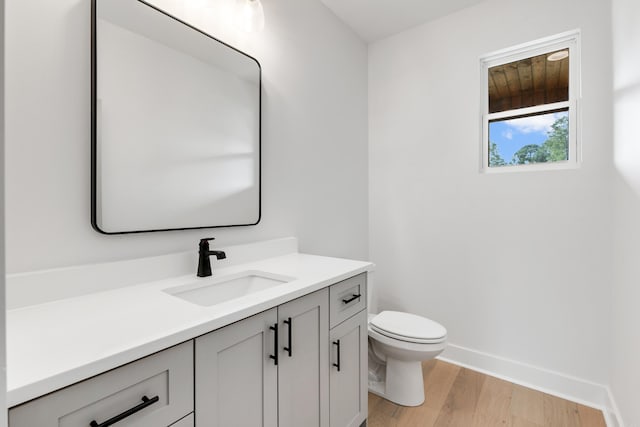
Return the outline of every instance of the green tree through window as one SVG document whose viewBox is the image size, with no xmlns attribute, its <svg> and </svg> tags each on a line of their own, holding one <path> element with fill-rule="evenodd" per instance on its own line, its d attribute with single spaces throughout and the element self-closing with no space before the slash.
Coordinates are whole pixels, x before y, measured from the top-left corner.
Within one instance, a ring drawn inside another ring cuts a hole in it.
<svg viewBox="0 0 640 427">
<path fill-rule="evenodd" d="M 524 146 L 517 151 L 514 155 L 511 162 L 512 165 L 526 164 L 537 163 L 543 163 L 548 161 L 548 153 L 545 149 L 543 144 L 542 146 L 535 144 L 530 144 Z"/>
<path fill-rule="evenodd" d="M 522 146 L 519 150 L 514 153 L 511 161 L 507 163 L 500 154 L 498 146 L 495 142 L 489 142 L 489 166 L 493 167 L 497 166 L 518 165 L 540 163 L 563 161 L 568 160 L 569 122 L 568 116 L 562 116 L 555 121 L 551 126 L 551 130 L 547 133 L 547 138 L 543 144 L 530 144 Z"/>
<path fill-rule="evenodd" d="M 490 166 L 504 166 L 508 164 L 505 161 L 501 156 L 498 151 L 497 144 L 493 142 L 490 142 L 490 148 L 489 153 L 490 157 L 489 162 L 490 162 Z"/>
<path fill-rule="evenodd" d="M 568 160 L 568 140 L 569 142 L 568 127 L 569 122 L 567 115 L 555 121 L 555 122 L 552 126 L 552 130 L 549 134 L 548 138 L 543 145 L 544 149 L 548 152 L 548 161 L 559 161 Z"/>
</svg>

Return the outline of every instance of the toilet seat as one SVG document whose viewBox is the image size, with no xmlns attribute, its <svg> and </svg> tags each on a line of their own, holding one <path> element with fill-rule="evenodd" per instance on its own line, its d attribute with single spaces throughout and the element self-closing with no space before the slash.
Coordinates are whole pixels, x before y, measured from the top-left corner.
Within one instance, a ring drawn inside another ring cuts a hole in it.
<svg viewBox="0 0 640 427">
<path fill-rule="evenodd" d="M 429 319 L 419 316 L 413 314 L 393 311 L 384 311 L 369 320 L 370 328 L 374 331 L 389 338 L 395 339 L 411 343 L 426 344 L 433 344 L 440 343 L 446 340 L 446 329 L 441 325 Z"/>
</svg>

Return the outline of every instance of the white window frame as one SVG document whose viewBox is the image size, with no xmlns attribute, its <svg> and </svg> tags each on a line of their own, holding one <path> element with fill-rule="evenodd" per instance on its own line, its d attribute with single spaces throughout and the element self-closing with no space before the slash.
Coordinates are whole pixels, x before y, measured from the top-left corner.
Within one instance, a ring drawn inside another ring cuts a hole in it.
<svg viewBox="0 0 640 427">
<path fill-rule="evenodd" d="M 578 168 L 581 161 L 581 146 L 579 134 L 579 101 L 581 94 L 580 65 L 580 29 L 568 32 L 491 53 L 481 57 L 481 124 L 482 128 L 481 155 L 481 172 L 488 173 L 496 173 L 572 169 Z M 495 113 L 489 113 L 489 99 L 488 86 L 489 68 L 567 48 L 569 49 L 569 97 L 567 101 L 509 110 Z M 568 160 L 555 162 L 489 167 L 489 125 L 490 121 L 503 118 L 548 112 L 568 108 L 569 126 Z"/>
</svg>

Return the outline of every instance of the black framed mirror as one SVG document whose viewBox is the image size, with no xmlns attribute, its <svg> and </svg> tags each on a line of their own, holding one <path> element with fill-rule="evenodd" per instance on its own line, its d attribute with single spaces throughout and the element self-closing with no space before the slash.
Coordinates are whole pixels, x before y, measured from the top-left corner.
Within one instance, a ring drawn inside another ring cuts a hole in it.
<svg viewBox="0 0 640 427">
<path fill-rule="evenodd" d="M 100 233 L 115 234 L 202 228 L 253 225 L 259 223 L 261 212 L 261 67 L 256 59 L 195 28 L 142 0 L 92 0 L 92 226 Z"/>
</svg>

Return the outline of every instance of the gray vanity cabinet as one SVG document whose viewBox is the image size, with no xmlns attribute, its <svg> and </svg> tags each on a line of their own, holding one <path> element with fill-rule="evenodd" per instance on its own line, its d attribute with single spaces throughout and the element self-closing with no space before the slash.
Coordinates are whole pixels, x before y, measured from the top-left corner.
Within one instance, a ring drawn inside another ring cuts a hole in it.
<svg viewBox="0 0 640 427">
<path fill-rule="evenodd" d="M 367 312 L 364 310 L 333 328 L 330 332 L 330 340 L 332 345 L 331 354 L 330 387 L 330 427 L 358 427 L 367 417 L 367 369 L 368 353 Z"/>
<path fill-rule="evenodd" d="M 328 382 L 328 290 L 324 289 L 220 329 L 196 339 L 195 389 L 196 425 L 210 427 L 293 427 L 307 426 L 329 427 Z"/>
<path fill-rule="evenodd" d="M 361 426 L 367 415 L 367 343 L 366 274 L 361 274 L 157 353 L 10 409 L 9 414 L 9 427 L 92 427 L 116 424 L 123 427 L 354 427 Z"/>
</svg>

